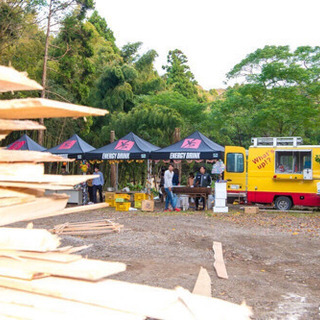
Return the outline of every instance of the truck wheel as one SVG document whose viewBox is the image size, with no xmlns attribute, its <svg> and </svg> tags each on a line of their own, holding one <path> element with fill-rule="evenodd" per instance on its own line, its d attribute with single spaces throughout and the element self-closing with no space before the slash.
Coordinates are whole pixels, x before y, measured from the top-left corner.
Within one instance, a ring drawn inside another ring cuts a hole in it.
<svg viewBox="0 0 320 320">
<path fill-rule="evenodd" d="M 275 205 L 276 209 L 283 211 L 286 211 L 291 209 L 292 205 L 292 201 L 289 197 L 283 196 L 279 196 L 281 197 L 277 197 L 275 201 Z"/>
</svg>

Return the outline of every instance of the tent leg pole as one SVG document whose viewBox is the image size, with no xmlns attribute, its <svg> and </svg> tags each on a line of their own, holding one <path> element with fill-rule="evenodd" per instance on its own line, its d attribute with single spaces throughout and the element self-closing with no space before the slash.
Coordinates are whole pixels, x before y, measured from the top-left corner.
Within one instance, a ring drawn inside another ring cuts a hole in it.
<svg viewBox="0 0 320 320">
<path fill-rule="evenodd" d="M 116 167 L 116 179 L 115 190 L 118 191 L 118 175 L 119 171 L 118 170 L 118 165 L 119 165 L 117 162 Z"/>
</svg>

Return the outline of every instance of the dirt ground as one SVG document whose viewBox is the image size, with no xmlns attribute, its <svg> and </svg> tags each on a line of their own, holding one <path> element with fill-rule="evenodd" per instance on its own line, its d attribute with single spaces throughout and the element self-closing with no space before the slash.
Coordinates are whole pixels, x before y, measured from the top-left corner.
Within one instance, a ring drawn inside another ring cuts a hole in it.
<svg viewBox="0 0 320 320">
<path fill-rule="evenodd" d="M 81 221 L 105 218 L 110 218 L 124 225 L 124 230 L 120 233 L 116 233 L 92 236 L 63 236 L 63 245 L 73 245 L 94 244 L 91 248 L 85 250 L 81 253 L 91 258 L 123 262 L 127 264 L 127 271 L 111 278 L 167 288 L 179 286 L 192 290 L 201 266 L 205 267 L 211 276 L 213 297 L 219 298 L 238 303 L 244 301 L 253 308 L 254 319 L 320 319 L 319 311 L 320 303 L 320 213 L 304 214 L 267 212 L 263 213 L 246 215 L 236 208 L 227 214 L 214 214 L 210 211 L 204 212 L 169 213 L 115 212 L 111 209 L 100 210 L 95 212 L 81 213 L 38 220 L 34 220 L 34 227 L 48 229 L 60 223 Z M 226 267 L 229 276 L 228 280 L 218 278 L 214 270 L 212 244 L 214 240 L 222 242 Z M 26 225 L 19 222 L 19 226 Z"/>
</svg>

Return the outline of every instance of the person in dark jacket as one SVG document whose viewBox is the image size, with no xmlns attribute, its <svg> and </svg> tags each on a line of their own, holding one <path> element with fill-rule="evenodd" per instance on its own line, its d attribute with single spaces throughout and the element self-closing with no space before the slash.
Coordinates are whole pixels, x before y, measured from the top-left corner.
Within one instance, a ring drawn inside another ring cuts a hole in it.
<svg viewBox="0 0 320 320">
<path fill-rule="evenodd" d="M 178 186 L 179 184 L 179 171 L 176 167 L 173 171 L 174 173 L 172 181 L 173 186 Z"/>
<path fill-rule="evenodd" d="M 200 170 L 197 174 L 194 180 L 194 186 L 197 187 L 210 187 L 211 185 L 212 180 L 210 174 L 206 173 L 206 169 L 203 165 L 202 167 L 201 165 Z M 198 210 L 199 202 L 200 197 L 196 197 L 195 201 L 196 209 L 197 210 Z M 205 198 L 202 197 L 203 205 L 203 211 L 205 208 Z"/>
</svg>

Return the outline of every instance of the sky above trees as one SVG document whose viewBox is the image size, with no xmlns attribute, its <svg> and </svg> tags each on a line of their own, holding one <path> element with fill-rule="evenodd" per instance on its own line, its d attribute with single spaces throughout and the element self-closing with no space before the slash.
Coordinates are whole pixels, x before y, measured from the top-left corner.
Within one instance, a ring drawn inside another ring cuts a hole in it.
<svg viewBox="0 0 320 320">
<path fill-rule="evenodd" d="M 164 0 L 160 1 L 150 0 L 120 0 L 116 1 L 96 0 L 96 6 L 101 16 L 106 19 L 115 36 L 117 45 L 121 47 L 127 43 L 142 41 L 142 51 L 153 49 L 159 54 L 155 61 L 155 65 L 160 74 L 164 73 L 161 66 L 166 65 L 168 50 L 180 49 L 187 55 L 191 71 L 200 85 L 206 89 L 227 87 L 224 83 L 226 79 L 225 75 L 250 52 L 268 45 L 289 45 L 293 49 L 298 46 L 309 45 L 314 46 L 319 44 L 320 21 L 318 15 L 320 8 L 319 0 L 294 1 L 290 0 L 241 0 L 218 0 Z"/>
</svg>

